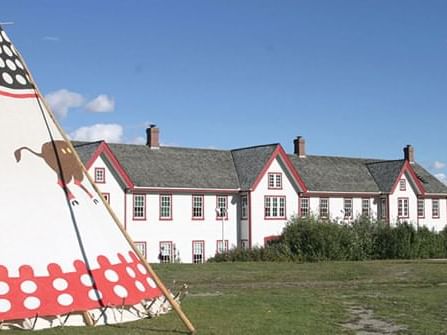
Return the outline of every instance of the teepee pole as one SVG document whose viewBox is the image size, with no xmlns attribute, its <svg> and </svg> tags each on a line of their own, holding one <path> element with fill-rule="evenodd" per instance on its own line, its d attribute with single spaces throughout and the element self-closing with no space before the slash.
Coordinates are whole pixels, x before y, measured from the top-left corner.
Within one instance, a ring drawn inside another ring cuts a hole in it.
<svg viewBox="0 0 447 335">
<path fill-rule="evenodd" d="M 57 121 L 47 103 L 43 97 L 40 91 L 37 87 L 31 73 L 28 68 L 21 54 L 17 51 L 18 58 L 19 58 L 24 66 L 36 93 L 36 99 L 40 99 L 54 124 L 74 154 L 78 164 L 81 166 L 85 175 L 112 217 L 115 223 L 126 239 L 131 248 L 138 257 L 144 267 L 151 275 L 160 290 L 167 299 L 177 314 L 191 334 L 195 334 L 197 332 L 191 322 L 182 310 L 180 306 L 171 295 L 170 293 L 161 280 L 135 245 L 132 239 L 123 226 L 111 207 L 105 199 L 85 167 L 72 143 L 65 134 L 65 132 Z"/>
</svg>

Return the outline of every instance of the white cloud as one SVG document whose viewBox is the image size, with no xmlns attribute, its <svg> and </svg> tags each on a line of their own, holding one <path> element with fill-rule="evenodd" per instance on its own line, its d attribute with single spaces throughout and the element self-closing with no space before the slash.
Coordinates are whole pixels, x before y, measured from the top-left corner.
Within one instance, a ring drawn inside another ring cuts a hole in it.
<svg viewBox="0 0 447 335">
<path fill-rule="evenodd" d="M 442 182 L 447 185 L 447 175 L 443 173 L 438 173 L 434 175 L 436 176 L 435 177 L 439 179 Z"/>
<path fill-rule="evenodd" d="M 87 103 L 85 107 L 88 111 L 93 112 L 111 112 L 113 111 L 115 107 L 115 103 L 113 98 L 111 98 L 104 94 L 101 94 L 91 101 Z"/>
<path fill-rule="evenodd" d="M 433 168 L 437 170 L 444 169 L 447 165 L 447 164 L 439 161 L 435 161 L 433 164 Z"/>
<path fill-rule="evenodd" d="M 76 108 L 81 106 L 84 102 L 84 98 L 78 93 L 74 92 L 64 89 L 60 89 L 60 90 L 49 93 L 45 96 L 46 100 L 57 117 L 61 118 L 66 117 L 70 108 Z"/>
<path fill-rule="evenodd" d="M 70 134 L 70 138 L 74 140 L 85 141 L 91 141 L 104 140 L 110 143 L 121 143 L 123 139 L 123 127 L 118 124 L 96 124 L 91 126 L 87 126 L 79 128 Z"/>
</svg>

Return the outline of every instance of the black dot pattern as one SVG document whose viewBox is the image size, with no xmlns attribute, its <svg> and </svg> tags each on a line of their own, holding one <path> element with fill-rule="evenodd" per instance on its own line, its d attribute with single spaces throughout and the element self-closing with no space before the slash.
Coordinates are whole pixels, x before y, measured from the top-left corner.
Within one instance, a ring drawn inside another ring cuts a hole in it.
<svg viewBox="0 0 447 335">
<path fill-rule="evenodd" d="M 7 88 L 17 90 L 28 89 L 32 89 L 33 87 L 28 74 L 23 63 L 21 61 L 15 48 L 11 43 L 7 35 L 4 30 L 0 26 L 0 85 Z"/>
</svg>

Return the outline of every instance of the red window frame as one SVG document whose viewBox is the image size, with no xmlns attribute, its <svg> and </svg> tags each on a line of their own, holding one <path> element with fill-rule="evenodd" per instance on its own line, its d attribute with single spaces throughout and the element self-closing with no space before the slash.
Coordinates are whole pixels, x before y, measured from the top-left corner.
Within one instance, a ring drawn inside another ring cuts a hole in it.
<svg viewBox="0 0 447 335">
<path fill-rule="evenodd" d="M 160 263 L 164 264 L 173 263 L 174 259 L 174 245 L 172 241 L 160 241 L 159 244 L 159 254 L 158 258 L 160 262 Z M 162 252 L 163 251 L 162 246 L 164 247 L 164 245 L 168 245 L 169 247 L 169 252 L 167 255 Z"/>
<path fill-rule="evenodd" d="M 170 194 L 160 194 L 159 197 L 159 220 L 164 221 L 168 221 L 172 220 L 172 195 Z M 167 197 L 169 200 L 169 216 L 162 216 L 163 210 L 163 197 Z"/>
<path fill-rule="evenodd" d="M 418 218 L 425 218 L 425 199 L 417 199 L 417 210 Z M 422 208 L 421 209 L 420 204 L 422 204 Z"/>
<path fill-rule="evenodd" d="M 247 219 L 248 217 L 248 196 L 246 195 L 241 195 L 241 219 Z"/>
<path fill-rule="evenodd" d="M 203 240 L 193 240 L 192 243 L 192 263 L 195 264 L 200 264 L 205 262 L 205 241 Z M 200 261 L 196 261 L 195 255 L 195 248 L 194 248 L 196 243 L 200 244 L 202 245 L 201 250 L 202 250 L 201 259 Z"/>
<path fill-rule="evenodd" d="M 406 180 L 404 179 L 400 179 L 399 183 L 399 187 L 400 191 L 406 191 Z"/>
<path fill-rule="evenodd" d="M 222 239 L 218 239 L 220 240 L 216 240 L 216 254 L 218 254 L 222 252 L 219 248 L 219 244 L 222 244 Z M 229 243 L 228 239 L 225 239 L 223 245 L 224 247 L 223 252 L 225 252 L 229 250 Z"/>
<path fill-rule="evenodd" d="M 310 213 L 310 198 L 308 197 L 301 197 L 299 200 L 299 213 L 300 217 L 308 217 Z M 307 207 L 303 207 L 303 203 L 307 203 Z M 304 213 L 304 210 L 306 210 L 306 213 Z"/>
<path fill-rule="evenodd" d="M 216 209 L 219 209 L 219 213 L 216 212 L 216 220 L 220 220 L 225 219 L 223 220 L 228 220 L 228 196 L 226 195 L 217 195 L 216 198 Z M 221 207 L 219 203 L 219 198 L 222 199 L 224 199 L 225 202 L 224 213 L 226 215 L 222 216 L 221 213 Z"/>
<path fill-rule="evenodd" d="M 266 195 L 264 197 L 264 219 L 267 220 L 281 220 L 286 219 L 287 215 L 286 207 L 287 203 L 286 200 L 286 196 Z M 277 215 L 273 215 L 273 211 L 275 210 L 275 206 L 273 206 L 273 200 L 276 200 L 276 211 Z M 269 211 L 270 215 L 267 215 L 267 199 L 269 199 L 269 205 L 270 203 Z M 281 215 L 281 201 L 282 199 L 284 204 L 283 209 L 283 214 L 285 215 Z"/>
<path fill-rule="evenodd" d="M 399 197 L 398 200 L 398 218 L 409 218 L 409 198 L 407 197 Z M 406 214 L 405 211 L 405 203 L 406 205 Z"/>
<path fill-rule="evenodd" d="M 344 198 L 344 203 L 343 201 L 344 207 L 344 219 L 352 219 L 353 217 L 353 198 Z M 347 210 L 347 203 L 350 202 L 350 207 L 348 212 Z"/>
<path fill-rule="evenodd" d="M 194 195 L 192 195 L 192 220 L 204 220 L 205 215 L 204 214 L 204 203 L 205 205 L 204 199 L 204 195 L 200 195 L 196 194 Z M 201 200 L 201 216 L 195 216 L 194 213 L 194 199 L 196 198 L 200 198 Z"/>
<path fill-rule="evenodd" d="M 437 219 L 441 218 L 440 217 L 440 200 L 438 199 L 432 199 L 432 218 Z M 437 212 L 435 212 L 435 208 L 434 204 L 437 203 Z"/>
<path fill-rule="evenodd" d="M 103 184 L 107 181 L 106 180 L 105 168 L 99 167 L 95 167 L 94 172 L 94 179 L 95 183 L 99 184 Z M 102 175 L 102 178 L 98 178 L 99 175 Z"/>
<path fill-rule="evenodd" d="M 282 173 L 278 172 L 269 172 L 268 175 L 268 188 L 269 190 L 273 189 L 277 189 L 279 190 L 283 188 L 282 175 Z"/>
<path fill-rule="evenodd" d="M 319 214 L 320 218 L 327 219 L 331 218 L 330 217 L 330 207 L 329 198 L 320 198 L 319 201 Z M 321 216 L 322 202 L 325 201 L 327 202 L 327 215 L 323 216 L 322 214 Z"/>
<path fill-rule="evenodd" d="M 146 194 L 136 193 L 138 194 L 133 194 L 133 203 L 132 212 L 133 220 L 138 221 L 142 221 L 146 220 Z M 143 210 L 143 214 L 140 218 L 140 216 L 135 216 L 135 209 L 136 209 L 135 205 L 135 201 L 137 197 L 138 197 L 141 196 L 143 200 L 143 207 L 142 205 Z"/>
</svg>

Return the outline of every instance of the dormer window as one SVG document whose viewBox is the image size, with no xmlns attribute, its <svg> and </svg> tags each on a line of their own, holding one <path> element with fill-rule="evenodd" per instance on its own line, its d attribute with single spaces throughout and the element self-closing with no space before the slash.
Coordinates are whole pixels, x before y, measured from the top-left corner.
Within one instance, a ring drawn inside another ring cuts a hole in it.
<svg viewBox="0 0 447 335">
<path fill-rule="evenodd" d="M 269 173 L 268 176 L 268 188 L 271 189 L 282 189 L 282 174 L 280 173 Z"/>
<path fill-rule="evenodd" d="M 399 185 L 400 183 L 400 191 L 406 191 L 406 181 L 405 179 L 401 179 Z"/>
</svg>

